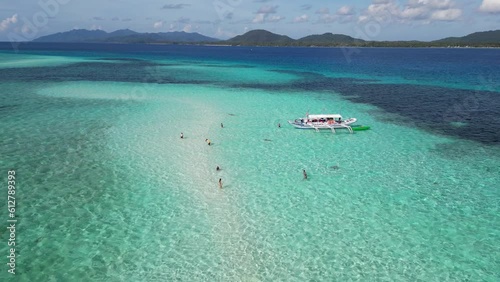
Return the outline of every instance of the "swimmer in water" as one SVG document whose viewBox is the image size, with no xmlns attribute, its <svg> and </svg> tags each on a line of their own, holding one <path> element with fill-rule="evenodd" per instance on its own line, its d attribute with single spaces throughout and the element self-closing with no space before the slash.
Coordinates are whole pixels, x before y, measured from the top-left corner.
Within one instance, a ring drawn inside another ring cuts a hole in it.
<svg viewBox="0 0 500 282">
<path fill-rule="evenodd" d="M 184 137 L 184 136 L 182 132 L 181 131 L 180 138 L 183 139 Z"/>
<path fill-rule="evenodd" d="M 303 170 L 303 174 L 304 180 L 307 180 L 308 177 L 306 172 L 304 168 Z"/>
<path fill-rule="evenodd" d="M 219 188 L 222 189 L 222 180 L 223 179 L 219 178 L 219 183 L 218 181 L 219 185 Z"/>
</svg>

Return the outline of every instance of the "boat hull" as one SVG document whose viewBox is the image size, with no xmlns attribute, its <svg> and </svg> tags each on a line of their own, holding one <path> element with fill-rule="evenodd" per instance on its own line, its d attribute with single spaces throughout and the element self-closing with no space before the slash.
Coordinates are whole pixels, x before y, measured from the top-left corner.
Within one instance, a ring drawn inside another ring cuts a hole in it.
<svg viewBox="0 0 500 282">
<path fill-rule="evenodd" d="M 314 130 L 322 129 L 326 129 L 331 130 L 332 128 L 337 129 L 346 128 L 357 121 L 357 119 L 355 118 L 350 118 L 340 123 L 336 122 L 335 123 L 319 122 L 302 122 L 299 120 L 291 121 L 287 122 L 296 128 L 301 129 L 316 129 Z"/>
</svg>

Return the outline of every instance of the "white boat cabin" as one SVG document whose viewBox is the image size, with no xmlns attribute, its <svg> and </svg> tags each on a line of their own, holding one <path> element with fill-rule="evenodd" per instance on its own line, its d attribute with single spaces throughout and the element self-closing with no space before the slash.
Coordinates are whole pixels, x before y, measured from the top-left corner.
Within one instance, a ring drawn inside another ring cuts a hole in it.
<svg viewBox="0 0 500 282">
<path fill-rule="evenodd" d="M 338 114 L 321 114 L 319 115 L 308 115 L 307 117 L 307 121 L 312 122 L 326 122 L 330 121 L 341 122 L 342 120 L 342 116 Z"/>
</svg>

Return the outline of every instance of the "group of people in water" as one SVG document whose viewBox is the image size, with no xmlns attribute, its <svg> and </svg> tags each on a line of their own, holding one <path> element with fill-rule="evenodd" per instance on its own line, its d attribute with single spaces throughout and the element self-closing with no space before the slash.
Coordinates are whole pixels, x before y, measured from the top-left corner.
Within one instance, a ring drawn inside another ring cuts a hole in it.
<svg viewBox="0 0 500 282">
<path fill-rule="evenodd" d="M 308 177 L 307 173 L 305 169 L 303 169 L 303 179 L 306 180 L 308 179 Z M 223 186 L 222 183 L 222 178 L 219 178 L 218 185 L 219 183 L 219 187 L 221 190 Z M 206 138 L 205 141 L 209 146 L 212 144 L 210 140 L 210 139 Z M 216 170 L 217 172 L 221 170 L 220 166 L 216 166 Z M 180 136 L 181 137 L 179 138 L 184 139 L 184 135 L 181 131 Z M 223 123 L 220 124 L 221 128 L 225 128 L 224 127 Z M 278 123 L 278 128 L 281 128 L 281 123 Z"/>
<path fill-rule="evenodd" d="M 206 138 L 208 139 L 205 139 L 205 141 L 207 144 L 207 145 L 211 146 L 212 143 L 211 143 L 210 139 Z M 222 180 L 220 177 L 218 183 L 219 184 L 219 188 L 222 189 Z M 180 134 L 180 139 L 184 139 L 184 135 L 182 131 Z M 220 166 L 216 166 L 216 171 L 220 171 L 221 170 Z M 223 123 L 221 123 L 221 128 L 224 128 Z"/>
</svg>

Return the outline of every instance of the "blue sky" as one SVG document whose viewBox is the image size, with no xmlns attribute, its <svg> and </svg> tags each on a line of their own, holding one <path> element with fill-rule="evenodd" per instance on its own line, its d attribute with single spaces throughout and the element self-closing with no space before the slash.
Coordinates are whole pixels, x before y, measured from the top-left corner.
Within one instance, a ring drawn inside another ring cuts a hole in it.
<svg viewBox="0 0 500 282">
<path fill-rule="evenodd" d="M 176 1 L 160 0 L 85 0 L 24 0 L 20 1 L 0 0 L 0 41 L 15 40 L 30 40 L 43 35 L 79 28 L 86 29 L 101 29 L 109 32 L 114 30 L 127 28 L 140 32 L 159 32 L 176 31 L 197 32 L 209 36 L 225 39 L 253 29 L 263 29 L 297 38 L 312 34 L 321 34 L 327 32 L 347 34 L 359 38 L 373 40 L 432 40 L 450 36 L 459 36 L 478 31 L 500 29 L 500 0 L 361 0 L 357 1 L 291 0 L 180 0 Z"/>
</svg>

